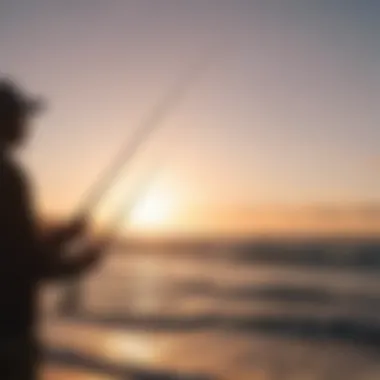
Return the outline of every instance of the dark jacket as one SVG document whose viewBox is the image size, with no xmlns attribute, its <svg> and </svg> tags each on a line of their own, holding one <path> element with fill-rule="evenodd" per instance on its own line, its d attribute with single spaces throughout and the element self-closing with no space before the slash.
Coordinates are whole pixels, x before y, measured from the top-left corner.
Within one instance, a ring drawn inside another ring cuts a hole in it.
<svg viewBox="0 0 380 380">
<path fill-rule="evenodd" d="M 40 282 L 43 278 L 72 274 L 80 271 L 86 267 L 86 261 L 69 262 L 65 261 L 58 247 L 49 246 L 38 238 L 34 213 L 28 182 L 18 165 L 4 155 L 0 153 L 0 339 L 29 333 L 33 328 L 35 321 L 37 304 L 36 300 L 37 292 Z"/>
</svg>

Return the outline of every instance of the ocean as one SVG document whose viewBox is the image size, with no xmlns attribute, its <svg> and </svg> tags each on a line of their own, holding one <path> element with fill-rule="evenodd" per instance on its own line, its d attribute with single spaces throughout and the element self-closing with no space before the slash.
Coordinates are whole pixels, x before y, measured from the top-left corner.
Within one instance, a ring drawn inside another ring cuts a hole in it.
<svg viewBox="0 0 380 380">
<path fill-rule="evenodd" d="M 376 242 L 336 242 L 278 242 L 212 245 L 184 249 L 146 248 L 133 250 L 119 247 L 109 254 L 100 267 L 80 283 L 80 287 L 72 290 L 75 300 L 75 309 L 60 313 L 57 308 L 65 288 L 59 285 L 45 289 L 43 306 L 44 310 L 41 331 L 45 347 L 44 379 L 161 379 L 290 380 L 380 380 L 380 244 Z"/>
</svg>

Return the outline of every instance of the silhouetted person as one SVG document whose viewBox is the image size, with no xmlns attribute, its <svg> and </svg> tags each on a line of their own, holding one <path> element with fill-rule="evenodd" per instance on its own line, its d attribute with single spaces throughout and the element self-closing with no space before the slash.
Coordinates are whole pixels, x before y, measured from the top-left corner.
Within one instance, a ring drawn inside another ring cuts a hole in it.
<svg viewBox="0 0 380 380">
<path fill-rule="evenodd" d="M 21 380 L 36 379 L 40 353 L 35 332 L 37 312 L 37 295 L 40 284 L 45 279 L 75 275 L 81 273 L 92 266 L 100 256 L 101 247 L 89 247 L 70 259 L 66 257 L 64 250 L 72 240 L 84 234 L 84 224 L 74 223 L 58 231 L 49 239 L 42 240 L 37 234 L 36 223 L 28 180 L 14 157 L 14 153 L 27 139 L 30 120 L 40 106 L 35 100 L 29 99 L 14 85 L 8 81 L 0 81 L 0 380 Z"/>
</svg>

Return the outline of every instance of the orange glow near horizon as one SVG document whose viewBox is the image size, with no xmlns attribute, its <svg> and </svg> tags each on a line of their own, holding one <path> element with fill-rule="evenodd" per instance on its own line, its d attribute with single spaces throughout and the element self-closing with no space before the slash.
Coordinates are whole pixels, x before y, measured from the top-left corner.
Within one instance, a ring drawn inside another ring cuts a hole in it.
<svg viewBox="0 0 380 380">
<path fill-rule="evenodd" d="M 371 209 L 371 204 L 346 202 L 314 203 L 275 204 L 270 202 L 244 203 L 222 203 L 219 199 L 211 198 L 206 202 L 195 195 L 194 185 L 206 181 L 193 181 L 188 183 L 168 170 L 150 181 L 148 188 L 137 194 L 136 203 L 130 211 L 128 220 L 126 221 L 124 234 L 142 238 L 182 236 L 186 237 L 207 236 L 273 236 L 287 236 L 291 237 L 356 235 L 361 236 L 377 236 L 380 226 L 380 212 Z M 112 217 L 112 213 L 118 209 L 126 196 L 132 200 L 136 198 L 135 189 L 141 187 L 141 179 L 135 179 L 142 174 L 135 172 L 132 178 L 126 177 L 108 198 L 104 205 L 104 215 L 100 214 L 100 219 L 96 218 L 96 224 L 99 229 L 106 228 Z"/>
</svg>

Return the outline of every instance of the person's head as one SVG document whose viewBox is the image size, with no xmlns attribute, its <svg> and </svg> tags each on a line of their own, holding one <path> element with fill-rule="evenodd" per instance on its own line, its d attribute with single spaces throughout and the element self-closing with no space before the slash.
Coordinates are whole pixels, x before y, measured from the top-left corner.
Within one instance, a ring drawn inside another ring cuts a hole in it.
<svg viewBox="0 0 380 380">
<path fill-rule="evenodd" d="M 9 80 L 0 80 L 0 149 L 14 148 L 22 144 L 27 136 L 30 121 L 35 114 L 40 108 L 40 103 L 38 100 L 30 98 L 21 91 L 14 83 Z"/>
</svg>

